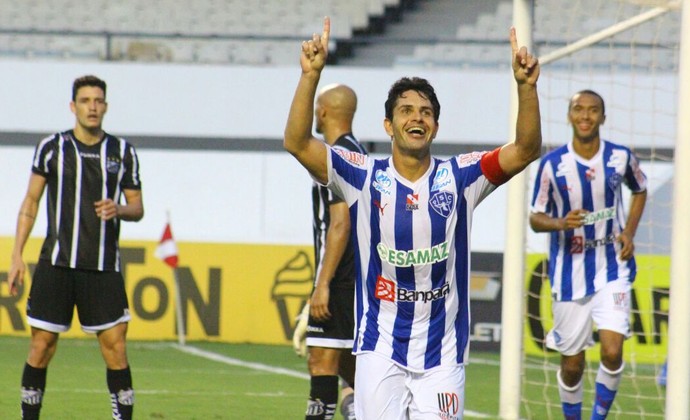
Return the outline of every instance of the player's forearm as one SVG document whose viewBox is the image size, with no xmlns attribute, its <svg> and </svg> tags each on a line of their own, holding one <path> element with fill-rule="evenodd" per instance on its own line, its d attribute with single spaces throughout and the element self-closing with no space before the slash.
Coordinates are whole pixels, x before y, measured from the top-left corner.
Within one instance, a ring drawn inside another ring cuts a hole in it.
<svg viewBox="0 0 690 420">
<path fill-rule="evenodd" d="M 530 227 L 536 232 L 546 232 L 559 231 L 564 229 L 564 219 L 551 217 L 543 213 L 531 213 L 529 219 Z"/>
<path fill-rule="evenodd" d="M 349 238 L 349 226 L 345 228 L 341 226 L 335 226 L 331 224 L 326 236 L 325 251 L 323 256 L 318 278 L 317 277 L 316 285 L 328 285 L 334 276 L 338 266 L 346 250 Z"/>
<path fill-rule="evenodd" d="M 13 251 L 13 255 L 16 256 L 21 257 L 22 254 L 27 241 L 33 228 L 38 211 L 38 203 L 26 198 L 21 205 L 17 219 L 17 221 Z"/>
<path fill-rule="evenodd" d="M 314 108 L 313 104 L 320 77 L 320 73 L 303 73 L 300 78 L 290 109 L 284 135 L 284 148 L 293 155 L 299 154 L 299 152 L 307 147 L 308 143 L 312 136 L 312 124 Z"/>
<path fill-rule="evenodd" d="M 142 203 L 134 203 L 136 204 L 117 205 L 117 217 L 122 220 L 127 221 L 132 221 L 136 222 L 141 220 L 144 215 L 144 209 Z"/>
<path fill-rule="evenodd" d="M 528 84 L 518 84 L 518 113 L 516 125 L 516 137 L 515 144 L 518 150 L 518 154 L 523 161 L 524 167 L 539 157 L 541 152 L 542 139 L 541 130 L 541 120 L 538 95 L 536 85 Z"/>
<path fill-rule="evenodd" d="M 626 221 L 626 225 L 623 231 L 626 234 L 632 239 L 635 235 L 645 207 L 647 195 L 646 191 L 640 193 L 636 193 L 632 195 L 628 217 Z"/>
</svg>

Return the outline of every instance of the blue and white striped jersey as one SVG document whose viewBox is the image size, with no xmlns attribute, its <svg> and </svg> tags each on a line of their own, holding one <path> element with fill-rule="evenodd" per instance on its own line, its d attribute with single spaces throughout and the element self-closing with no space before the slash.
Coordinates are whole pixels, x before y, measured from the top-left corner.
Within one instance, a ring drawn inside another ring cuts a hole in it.
<svg viewBox="0 0 690 420">
<path fill-rule="evenodd" d="M 328 149 L 329 187 L 344 198 L 350 208 L 352 231 L 351 239 L 357 246 L 356 258 L 355 355 L 375 351 L 410 371 L 421 372 L 439 366 L 455 366 L 467 362 L 470 330 L 469 291 L 470 259 L 470 233 L 473 209 L 499 185 L 507 180 L 498 163 L 498 152 L 463 154 L 448 160 L 432 159 L 429 169 L 418 181 L 410 182 L 398 174 L 392 164 L 392 158 L 376 159 L 358 153 Z"/>
<path fill-rule="evenodd" d="M 601 140 L 599 151 L 592 159 L 586 160 L 575 153 L 571 142 L 548 153 L 542 158 L 535 182 L 531 208 L 532 213 L 544 213 L 555 218 L 562 218 L 571 210 L 584 209 L 590 212 L 586 217 L 584 226 L 573 230 L 550 232 L 549 275 L 553 299 L 560 301 L 571 301 L 591 295 L 602 288 L 607 282 L 623 279 L 633 282 L 636 274 L 636 265 L 634 257 L 625 262 L 619 258 L 621 244 L 615 240 L 625 227 L 625 211 L 622 198 L 622 183 L 634 193 L 646 191 L 646 177 L 640 168 L 638 160 L 629 148 L 606 141 Z"/>
</svg>

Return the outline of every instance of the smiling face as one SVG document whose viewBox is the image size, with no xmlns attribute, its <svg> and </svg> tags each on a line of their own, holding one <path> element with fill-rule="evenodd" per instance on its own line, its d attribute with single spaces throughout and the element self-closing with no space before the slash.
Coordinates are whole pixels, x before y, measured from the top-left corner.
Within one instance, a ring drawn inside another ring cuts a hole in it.
<svg viewBox="0 0 690 420">
<path fill-rule="evenodd" d="M 70 104 L 70 108 L 76 117 L 76 129 L 93 133 L 101 130 L 103 119 L 107 109 L 107 103 L 105 99 L 105 93 L 100 87 L 94 86 L 82 86 L 77 90 L 75 98 Z"/>
<path fill-rule="evenodd" d="M 600 97 L 594 94 L 582 92 L 573 96 L 570 102 L 568 113 L 568 120 L 573 128 L 573 139 L 582 142 L 590 142 L 599 138 L 599 128 L 605 122 L 604 105 Z"/>
<path fill-rule="evenodd" d="M 384 127 L 387 133 L 392 139 L 393 152 L 421 157 L 429 154 L 430 145 L 435 137 L 439 127 L 436 121 L 433 107 L 430 100 L 415 90 L 407 90 L 398 97 L 393 108 L 392 119 L 384 119 Z"/>
</svg>

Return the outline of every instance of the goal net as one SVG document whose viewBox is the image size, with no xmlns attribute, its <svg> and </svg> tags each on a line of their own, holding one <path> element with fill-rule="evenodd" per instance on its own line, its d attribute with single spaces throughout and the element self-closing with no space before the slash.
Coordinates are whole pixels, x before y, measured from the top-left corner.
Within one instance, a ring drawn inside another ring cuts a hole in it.
<svg viewBox="0 0 690 420">
<path fill-rule="evenodd" d="M 566 119 L 569 98 L 578 90 L 593 89 L 605 99 L 606 120 L 601 129 L 602 138 L 626 145 L 634 150 L 648 179 L 647 205 L 635 239 L 638 274 L 633 286 L 631 323 L 633 335 L 624 345 L 625 370 L 618 393 L 608 418 L 628 419 L 632 418 L 651 419 L 664 417 L 664 388 L 658 381 L 666 357 L 670 272 L 671 210 L 673 147 L 675 142 L 681 12 L 678 3 L 659 0 L 535 0 L 533 17 L 534 49 L 542 61 L 542 75 L 539 84 L 544 145 L 549 150 L 569 142 L 573 133 Z M 552 325 L 550 292 L 546 269 L 548 235 L 529 232 L 527 241 L 526 312 L 524 351 L 522 369 L 521 416 L 533 419 L 562 418 L 556 375 L 560 360 L 558 353 L 545 350 L 544 337 Z M 586 353 L 587 365 L 584 378 L 583 418 L 589 418 L 594 400 L 595 379 L 599 361 L 599 344 Z"/>
</svg>

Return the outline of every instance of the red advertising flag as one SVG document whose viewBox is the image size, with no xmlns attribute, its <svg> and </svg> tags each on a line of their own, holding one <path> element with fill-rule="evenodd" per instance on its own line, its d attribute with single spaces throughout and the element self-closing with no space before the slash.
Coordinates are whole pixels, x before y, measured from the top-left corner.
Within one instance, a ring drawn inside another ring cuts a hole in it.
<svg viewBox="0 0 690 420">
<path fill-rule="evenodd" d="M 157 248 L 155 252 L 155 256 L 163 261 L 172 268 L 177 268 L 178 264 L 178 252 L 176 244 L 173 238 L 169 221 L 166 225 L 163 235 Z"/>
</svg>

